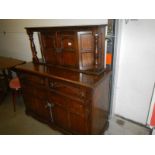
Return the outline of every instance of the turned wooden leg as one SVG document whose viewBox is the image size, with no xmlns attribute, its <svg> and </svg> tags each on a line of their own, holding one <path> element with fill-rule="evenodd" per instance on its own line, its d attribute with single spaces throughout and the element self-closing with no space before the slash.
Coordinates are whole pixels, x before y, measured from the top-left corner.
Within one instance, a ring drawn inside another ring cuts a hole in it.
<svg viewBox="0 0 155 155">
<path fill-rule="evenodd" d="M 14 113 L 16 110 L 16 104 L 15 106 L 16 102 L 16 91 L 14 90 L 12 90 L 12 98 Z"/>
</svg>

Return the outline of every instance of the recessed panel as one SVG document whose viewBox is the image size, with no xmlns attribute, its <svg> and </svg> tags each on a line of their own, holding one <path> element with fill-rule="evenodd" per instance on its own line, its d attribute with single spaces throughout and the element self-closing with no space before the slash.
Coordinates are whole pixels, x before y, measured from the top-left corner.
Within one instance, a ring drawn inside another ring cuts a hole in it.
<svg viewBox="0 0 155 155">
<path fill-rule="evenodd" d="M 80 46 L 81 50 L 85 50 L 83 51 L 88 50 L 92 50 L 93 48 L 93 38 L 91 33 L 86 34 L 88 33 L 84 34 L 81 34 L 80 37 L 80 42 L 81 48 Z"/>
<path fill-rule="evenodd" d="M 90 53 L 86 52 L 88 53 L 82 53 L 81 56 L 82 63 L 82 67 L 86 67 L 93 66 L 94 61 L 93 54 L 94 53 Z"/>
</svg>

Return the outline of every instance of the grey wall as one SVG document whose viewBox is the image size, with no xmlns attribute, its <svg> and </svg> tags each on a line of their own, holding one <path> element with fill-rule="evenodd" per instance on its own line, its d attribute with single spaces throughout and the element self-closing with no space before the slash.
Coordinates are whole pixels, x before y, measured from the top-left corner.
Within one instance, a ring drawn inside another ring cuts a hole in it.
<svg viewBox="0 0 155 155">
<path fill-rule="evenodd" d="M 146 122 L 152 91 L 155 80 L 155 20 L 129 20 L 127 24 L 126 24 L 125 20 L 119 20 L 119 26 L 121 27 L 120 31 L 118 38 L 119 41 L 117 47 L 117 52 L 119 56 L 117 60 L 115 80 L 116 80 L 114 100 L 113 103 L 115 106 L 115 113 L 122 116 L 140 123 L 145 124 Z"/>
<path fill-rule="evenodd" d="M 89 25 L 102 24 L 106 24 L 108 20 L 104 19 L 45 19 L 41 20 L 0 20 L 0 55 L 3 56 L 12 57 L 22 59 L 27 61 L 31 61 L 31 52 L 30 48 L 29 41 L 28 37 L 24 28 L 26 27 L 45 26 L 55 26 L 80 25 Z M 37 35 L 34 36 L 37 47 L 37 50 L 40 51 L 40 48 L 38 42 L 38 40 Z M 40 52 L 38 54 L 39 58 L 40 56 Z"/>
</svg>

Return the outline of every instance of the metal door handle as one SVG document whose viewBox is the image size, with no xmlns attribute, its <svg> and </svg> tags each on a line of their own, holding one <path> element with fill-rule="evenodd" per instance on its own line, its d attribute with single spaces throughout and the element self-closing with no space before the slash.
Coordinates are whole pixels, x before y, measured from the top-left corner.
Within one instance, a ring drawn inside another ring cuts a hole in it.
<svg viewBox="0 0 155 155">
<path fill-rule="evenodd" d="M 47 105 L 46 103 L 45 108 L 49 108 L 49 109 L 51 120 L 52 123 L 54 121 L 53 117 L 52 108 L 54 107 L 54 103 L 51 103 L 47 102 Z"/>
</svg>

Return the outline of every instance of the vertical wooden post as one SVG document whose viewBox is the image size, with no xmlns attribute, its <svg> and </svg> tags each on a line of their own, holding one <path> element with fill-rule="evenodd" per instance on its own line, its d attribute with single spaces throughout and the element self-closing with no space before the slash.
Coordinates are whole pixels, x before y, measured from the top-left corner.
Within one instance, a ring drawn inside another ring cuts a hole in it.
<svg viewBox="0 0 155 155">
<path fill-rule="evenodd" d="M 95 63 L 96 68 L 99 64 L 99 55 L 98 46 L 98 42 L 99 36 L 97 32 L 95 35 L 95 55 L 94 56 L 95 60 L 94 58 L 95 62 Z"/>
<path fill-rule="evenodd" d="M 32 58 L 34 63 L 39 63 L 39 58 L 38 60 L 36 48 L 34 42 L 33 36 L 33 32 L 28 30 L 27 29 L 27 33 L 29 37 L 31 49 L 33 58 Z"/>
</svg>

